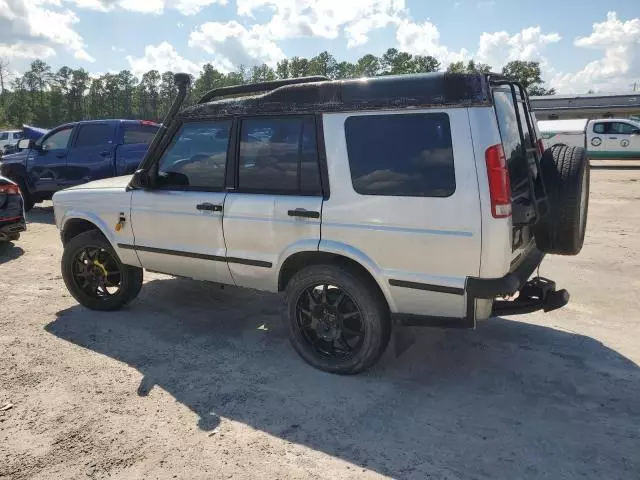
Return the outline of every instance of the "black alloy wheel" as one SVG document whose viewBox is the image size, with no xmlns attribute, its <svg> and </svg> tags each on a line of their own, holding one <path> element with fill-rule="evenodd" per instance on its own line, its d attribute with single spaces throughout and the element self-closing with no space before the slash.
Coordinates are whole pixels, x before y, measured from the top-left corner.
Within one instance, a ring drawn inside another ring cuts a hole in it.
<svg viewBox="0 0 640 480">
<path fill-rule="evenodd" d="M 297 324 L 301 334 L 308 346 L 318 354 L 329 359 L 344 360 L 352 358 L 361 348 L 366 333 L 366 329 L 361 310 L 353 299 L 342 289 L 336 285 L 320 284 L 305 289 L 298 299 L 297 306 Z"/>
<path fill-rule="evenodd" d="M 86 246 L 78 251 L 75 256 L 72 268 L 74 280 L 79 289 L 87 295 L 96 299 L 102 300 L 116 295 L 120 292 L 122 274 L 121 271 L 122 266 L 119 260 L 115 258 L 105 249 L 98 246 Z"/>
</svg>

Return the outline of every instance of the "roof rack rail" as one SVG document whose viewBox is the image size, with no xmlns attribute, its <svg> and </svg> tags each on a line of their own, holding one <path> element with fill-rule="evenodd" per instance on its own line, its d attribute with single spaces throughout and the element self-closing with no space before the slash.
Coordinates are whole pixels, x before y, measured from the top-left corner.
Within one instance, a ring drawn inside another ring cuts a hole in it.
<svg viewBox="0 0 640 480">
<path fill-rule="evenodd" d="M 197 103 L 201 104 L 209 102 L 216 98 L 220 98 L 232 95 L 242 94 L 246 94 L 270 91 L 283 86 L 315 82 L 330 81 L 329 77 L 321 76 L 308 76 L 288 79 L 276 80 L 267 82 L 263 82 L 245 85 L 239 85 L 217 88 L 206 93 Z"/>
</svg>

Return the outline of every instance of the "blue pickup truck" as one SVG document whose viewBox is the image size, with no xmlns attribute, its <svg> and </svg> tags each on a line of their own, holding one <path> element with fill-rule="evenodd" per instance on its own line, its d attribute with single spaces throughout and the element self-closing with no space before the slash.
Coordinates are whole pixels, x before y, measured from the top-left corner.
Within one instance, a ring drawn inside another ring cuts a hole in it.
<svg viewBox="0 0 640 480">
<path fill-rule="evenodd" d="M 11 179 L 19 185 L 23 195 L 26 210 L 30 210 L 34 204 L 51 199 L 55 192 L 73 186 L 95 180 L 134 173 L 137 168 L 160 126 L 153 122 L 129 120 L 99 120 L 95 121 L 84 121 L 62 125 L 52 130 L 36 141 L 24 139 L 18 143 L 19 153 L 4 156 L 0 162 L 0 174 Z"/>
</svg>

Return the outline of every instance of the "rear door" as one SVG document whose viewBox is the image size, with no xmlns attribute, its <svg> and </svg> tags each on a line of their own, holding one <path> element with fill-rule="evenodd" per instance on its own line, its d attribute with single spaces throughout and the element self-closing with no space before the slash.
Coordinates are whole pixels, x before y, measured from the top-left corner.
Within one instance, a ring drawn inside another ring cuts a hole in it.
<svg viewBox="0 0 640 480">
<path fill-rule="evenodd" d="M 79 124 L 72 143 L 67 162 L 67 179 L 69 185 L 76 185 L 95 180 L 111 177 L 115 175 L 114 158 L 115 150 L 116 122 L 96 122 L 95 123 Z"/>
<path fill-rule="evenodd" d="M 227 259 L 231 272 L 237 285 L 267 290 L 277 290 L 278 265 L 289 255 L 298 251 L 317 250 L 320 239 L 321 212 L 323 199 L 320 178 L 315 117 L 311 115 L 306 116 L 290 115 L 291 116 L 246 118 L 239 120 L 239 146 L 238 150 L 235 189 L 227 195 L 224 213 L 224 231 L 227 247 Z"/>
</svg>

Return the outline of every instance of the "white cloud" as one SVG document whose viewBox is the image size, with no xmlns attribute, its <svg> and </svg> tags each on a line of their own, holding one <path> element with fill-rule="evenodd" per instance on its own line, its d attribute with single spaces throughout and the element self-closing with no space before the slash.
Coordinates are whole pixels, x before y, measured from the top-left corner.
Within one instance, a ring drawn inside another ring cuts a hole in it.
<svg viewBox="0 0 640 480">
<path fill-rule="evenodd" d="M 305 37 L 317 37 L 335 39 L 344 31 L 349 47 L 365 44 L 368 40 L 368 33 L 372 30 L 399 22 L 406 10 L 405 0 L 237 0 L 238 15 L 254 17 L 255 12 L 259 10 L 271 12 L 271 17 L 267 24 L 253 27 L 262 31 L 266 37 L 273 39 L 281 39 Z"/>
<path fill-rule="evenodd" d="M 551 80 L 550 84 L 560 92 L 571 92 L 582 93 L 590 89 L 607 92 L 624 91 L 631 91 L 630 85 L 640 78 L 640 18 L 624 21 L 619 20 L 615 12 L 609 12 L 605 21 L 593 24 L 591 36 L 576 38 L 574 43 L 575 47 L 593 49 L 603 52 L 603 57 L 587 64 L 582 70 L 572 73 L 559 73 Z"/>
<path fill-rule="evenodd" d="M 79 7 L 105 12 L 111 11 L 116 8 L 140 13 L 161 14 L 167 9 L 171 8 L 177 10 L 184 15 L 194 15 L 198 13 L 205 7 L 216 4 L 223 5 L 227 4 L 229 0 L 64 0 L 73 3 Z"/>
<path fill-rule="evenodd" d="M 506 32 L 484 33 L 480 36 L 479 48 L 476 56 L 476 60 L 490 65 L 497 69 L 509 62 L 515 60 L 546 62 L 544 51 L 547 45 L 559 42 L 562 39 L 558 33 L 543 34 L 540 26 L 524 28 L 521 32 L 511 35 Z"/>
<path fill-rule="evenodd" d="M 189 46 L 201 49 L 214 56 L 211 63 L 222 72 L 232 70 L 240 65 L 251 65 L 263 63 L 273 66 L 286 56 L 273 41 L 269 40 L 264 30 L 259 27 L 253 27 L 249 30 L 234 20 L 226 23 L 210 22 L 202 25 L 190 34 Z"/>
<path fill-rule="evenodd" d="M 146 45 L 143 57 L 136 58 L 130 55 L 125 57 L 134 75 L 140 77 L 146 72 L 153 69 L 163 72 L 167 71 L 184 72 L 196 75 L 200 72 L 202 65 L 195 63 L 180 56 L 173 46 L 166 41 L 158 45 Z"/>
<path fill-rule="evenodd" d="M 5 46 L 3 50 L 7 57 L 29 58 L 37 54 L 45 54 L 42 56 L 51 56 L 55 54 L 55 48 L 64 48 L 70 51 L 77 59 L 91 62 L 95 61 L 87 52 L 83 38 L 72 28 L 79 20 L 75 13 L 68 9 L 60 9 L 60 0 L 0 0 L 0 44 Z M 50 6 L 56 9 L 45 8 Z"/>
<path fill-rule="evenodd" d="M 445 66 L 452 62 L 469 60 L 470 56 L 468 52 L 463 48 L 458 52 L 451 51 L 445 46 L 440 43 L 440 32 L 436 25 L 428 21 L 420 24 L 405 20 L 398 27 L 396 33 L 399 49 L 413 54 L 422 55 L 429 55 L 437 58 Z"/>
</svg>

